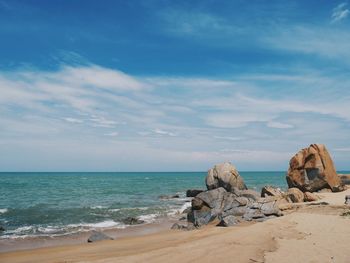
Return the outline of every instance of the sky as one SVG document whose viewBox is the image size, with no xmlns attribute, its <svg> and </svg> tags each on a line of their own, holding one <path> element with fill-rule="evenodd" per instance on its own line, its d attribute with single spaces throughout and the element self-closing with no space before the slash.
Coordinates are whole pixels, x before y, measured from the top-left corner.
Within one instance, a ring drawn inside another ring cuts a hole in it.
<svg viewBox="0 0 350 263">
<path fill-rule="evenodd" d="M 137 1 L 62 1 L 0 0 L 0 171 L 205 171 L 218 162 L 230 161 L 241 171 L 274 170 L 287 171 L 290 158 L 299 150 L 313 143 L 325 143 L 338 170 L 350 170 L 350 3 L 346 1 L 238 1 L 214 1 L 210 0 L 176 1 L 159 0 Z"/>
</svg>

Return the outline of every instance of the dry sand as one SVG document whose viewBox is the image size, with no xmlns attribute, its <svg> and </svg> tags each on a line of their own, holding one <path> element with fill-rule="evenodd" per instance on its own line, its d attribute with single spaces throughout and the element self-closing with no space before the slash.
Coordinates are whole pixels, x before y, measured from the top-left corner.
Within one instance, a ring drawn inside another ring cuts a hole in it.
<svg viewBox="0 0 350 263">
<path fill-rule="evenodd" d="M 0 258 L 0 263 L 11 262 L 113 262 L 235 262 L 276 262 L 280 263 L 287 262 L 350 262 L 350 251 L 348 247 L 350 240 L 350 216 L 340 216 L 343 212 L 350 211 L 349 207 L 343 206 L 345 194 L 350 194 L 350 190 L 343 192 L 322 194 L 323 200 L 331 205 L 298 205 L 287 215 L 261 223 L 241 225 L 237 227 L 225 228 L 210 226 L 202 229 L 187 232 L 175 230 L 169 230 L 138 237 L 126 237 L 111 241 L 103 241 L 90 244 L 74 245 L 1 253 Z"/>
</svg>

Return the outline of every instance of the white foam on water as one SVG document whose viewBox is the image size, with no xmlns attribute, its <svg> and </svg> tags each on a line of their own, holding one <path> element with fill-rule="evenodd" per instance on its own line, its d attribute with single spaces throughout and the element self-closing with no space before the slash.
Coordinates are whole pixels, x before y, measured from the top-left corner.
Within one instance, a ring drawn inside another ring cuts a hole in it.
<svg viewBox="0 0 350 263">
<path fill-rule="evenodd" d="M 6 208 L 2 208 L 4 209 L 0 209 L 0 214 L 4 214 L 4 213 L 8 212 L 8 209 Z"/>
<path fill-rule="evenodd" d="M 144 215 L 138 216 L 138 219 L 145 221 L 146 223 L 150 223 L 154 222 L 159 215 L 160 214 L 147 214 L 149 215 Z"/>
<path fill-rule="evenodd" d="M 104 221 L 96 223 L 88 223 L 76 224 L 72 224 L 68 225 L 68 227 L 73 228 L 80 227 L 97 228 L 115 228 L 113 227 L 121 228 L 125 228 L 125 225 L 119 222 L 116 222 L 112 220 L 107 220 L 105 221 Z"/>
<path fill-rule="evenodd" d="M 102 206 L 93 206 L 89 208 L 94 209 L 101 209 L 106 208 L 108 207 Z"/>
</svg>

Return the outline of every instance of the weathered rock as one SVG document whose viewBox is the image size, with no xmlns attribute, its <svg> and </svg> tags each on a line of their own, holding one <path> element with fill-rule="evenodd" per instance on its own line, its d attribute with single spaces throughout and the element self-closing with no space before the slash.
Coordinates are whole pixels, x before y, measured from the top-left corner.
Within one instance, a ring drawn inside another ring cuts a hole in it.
<svg viewBox="0 0 350 263">
<path fill-rule="evenodd" d="M 286 194 L 289 199 L 290 197 L 290 199 L 293 203 L 297 203 L 305 201 L 304 200 L 304 193 L 297 188 L 289 188 Z"/>
<path fill-rule="evenodd" d="M 320 199 L 316 194 L 308 192 L 305 192 L 304 195 L 304 200 L 305 202 L 309 202 L 316 201 Z"/>
<path fill-rule="evenodd" d="M 205 211 L 199 210 L 194 210 L 189 213 L 187 218 L 189 223 L 190 222 L 193 223 L 196 227 L 200 227 L 201 226 L 206 225 L 211 222 L 217 218 L 217 214 L 213 213 L 212 215 L 211 210 L 203 210 Z"/>
<path fill-rule="evenodd" d="M 181 225 L 177 223 L 174 223 L 171 228 L 171 229 L 176 230 L 183 230 L 187 231 L 196 229 L 196 227 L 192 224 L 188 224 L 187 226 L 185 225 Z"/>
<path fill-rule="evenodd" d="M 342 184 L 346 185 L 350 185 L 350 174 L 340 174 L 338 175 L 342 183 Z"/>
<path fill-rule="evenodd" d="M 135 225 L 144 223 L 145 221 L 139 219 L 134 217 L 128 217 L 122 220 L 123 222 L 124 223 L 128 225 Z"/>
<path fill-rule="evenodd" d="M 220 187 L 215 189 L 203 192 L 197 195 L 195 199 L 200 199 L 209 207 L 213 209 L 216 208 L 220 207 L 224 198 L 226 191 L 224 188 Z"/>
<path fill-rule="evenodd" d="M 192 199 L 192 204 L 191 202 L 192 208 L 192 209 L 199 210 L 205 205 L 205 202 L 201 199 L 196 197 Z"/>
<path fill-rule="evenodd" d="M 217 188 L 222 187 L 228 191 L 230 192 L 233 188 L 233 187 L 237 187 L 238 189 L 243 190 L 247 189 L 247 188 L 242 178 L 236 169 L 231 163 L 226 162 L 224 163 L 218 164 L 208 171 L 208 174 L 206 178 L 206 185 L 208 190 L 216 189 Z"/>
<path fill-rule="evenodd" d="M 256 201 L 260 199 L 260 194 L 257 192 L 253 190 L 249 189 L 245 190 L 241 190 L 238 195 L 242 197 L 245 197 L 252 200 Z"/>
<path fill-rule="evenodd" d="M 346 195 L 345 198 L 345 203 L 346 205 L 350 205 L 350 195 Z"/>
<path fill-rule="evenodd" d="M 271 186 L 267 185 L 269 186 L 264 186 L 262 189 L 261 193 L 261 197 L 273 196 L 278 197 L 283 197 L 285 194 L 281 189 L 277 187 Z"/>
<path fill-rule="evenodd" d="M 181 197 L 177 194 L 173 195 L 161 195 L 157 198 L 165 200 L 170 199 L 180 198 Z"/>
<path fill-rule="evenodd" d="M 113 240 L 113 238 L 101 232 L 95 231 L 93 231 L 93 232 L 88 239 L 87 242 L 91 243 L 92 242 L 100 241 L 105 240 Z"/>
<path fill-rule="evenodd" d="M 239 222 L 235 216 L 230 215 L 222 218 L 217 226 L 228 227 L 233 226 L 238 224 Z"/>
<path fill-rule="evenodd" d="M 202 190 L 194 189 L 190 189 L 186 191 L 186 197 L 195 197 L 200 193 L 204 191 Z"/>
<path fill-rule="evenodd" d="M 301 150 L 290 160 L 288 173 L 286 178 L 289 188 L 297 187 L 304 192 L 314 192 L 324 188 L 328 188 L 335 192 L 344 190 L 343 184 L 337 174 L 332 160 L 325 146 L 321 144 L 313 144 L 306 148 Z"/>
</svg>

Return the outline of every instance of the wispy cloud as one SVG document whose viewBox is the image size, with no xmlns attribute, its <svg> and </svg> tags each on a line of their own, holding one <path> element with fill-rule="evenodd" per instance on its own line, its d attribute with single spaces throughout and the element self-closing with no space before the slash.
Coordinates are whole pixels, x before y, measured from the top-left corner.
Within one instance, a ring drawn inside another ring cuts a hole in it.
<svg viewBox="0 0 350 263">
<path fill-rule="evenodd" d="M 341 22 L 339 21 L 346 19 L 350 12 L 348 8 L 347 9 L 348 4 L 345 2 L 338 5 L 333 9 L 331 17 L 332 20 L 331 21 L 332 23 Z"/>
</svg>

